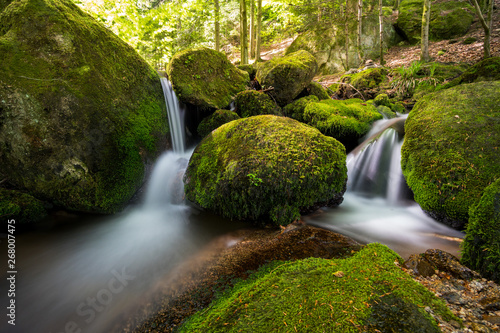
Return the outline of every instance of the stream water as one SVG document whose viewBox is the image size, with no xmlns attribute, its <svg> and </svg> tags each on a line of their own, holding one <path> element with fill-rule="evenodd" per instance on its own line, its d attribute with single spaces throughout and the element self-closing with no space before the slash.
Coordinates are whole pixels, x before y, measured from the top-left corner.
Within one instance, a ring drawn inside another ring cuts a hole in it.
<svg viewBox="0 0 500 333">
<path fill-rule="evenodd" d="M 109 327 L 137 311 L 137 305 L 146 302 L 154 287 L 180 264 L 217 237 L 247 226 L 237 221 L 229 221 L 208 213 L 198 211 L 182 203 L 182 175 L 192 151 L 185 151 L 182 116 L 169 83 L 165 80 L 162 84 L 169 109 L 169 118 L 174 150 L 166 153 L 159 158 L 151 175 L 143 203 L 111 217 L 56 214 L 36 228 L 16 237 L 16 255 L 18 271 L 16 285 L 16 326 L 9 325 L 5 319 L 0 322 L 0 332 L 40 333 L 53 332 L 94 333 L 109 332 Z M 348 156 L 349 181 L 344 203 L 337 208 L 324 210 L 304 218 L 308 223 L 339 232 L 363 242 L 382 242 L 405 256 L 437 247 L 456 254 L 462 234 L 438 223 L 426 216 L 412 200 L 399 168 L 401 140 L 397 124 L 403 120 L 387 120 L 378 124 L 370 139 Z M 0 291 L 10 289 L 5 273 L 0 283 Z M 5 311 L 9 300 L 5 292 L 0 297 L 1 307 Z M 8 253 L 5 240 L 0 244 L 2 253 Z M 3 272 L 7 272 L 5 259 L 0 266 Z"/>
</svg>

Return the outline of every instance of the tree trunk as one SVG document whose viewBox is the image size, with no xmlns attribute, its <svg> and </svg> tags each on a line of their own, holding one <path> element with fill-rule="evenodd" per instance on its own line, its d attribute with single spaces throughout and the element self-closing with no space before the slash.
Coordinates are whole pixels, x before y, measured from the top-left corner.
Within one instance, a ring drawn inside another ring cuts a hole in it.
<svg viewBox="0 0 500 333">
<path fill-rule="evenodd" d="M 245 65 L 243 64 L 248 64 L 248 44 L 247 19 L 246 0 L 240 0 L 240 33 L 241 55 L 241 60 L 240 64 Z"/>
<path fill-rule="evenodd" d="M 346 36 L 345 43 L 345 48 L 346 68 L 344 69 L 349 70 L 349 31 L 347 11 L 347 7 L 346 6 L 345 19 L 345 38 Z"/>
<path fill-rule="evenodd" d="M 383 56 L 383 15 L 382 0 L 379 0 L 379 29 L 380 49 L 380 65 L 384 65 L 385 63 Z"/>
<path fill-rule="evenodd" d="M 492 23 L 493 0 L 489 0 L 488 9 L 487 20 L 485 20 L 477 0 L 474 0 L 474 5 L 485 34 L 483 45 L 484 53 L 484 59 L 491 57 L 490 46 L 491 31 Z"/>
<path fill-rule="evenodd" d="M 361 65 L 362 62 L 361 42 L 362 28 L 362 14 L 363 0 L 358 0 L 358 17 L 357 21 L 358 25 L 357 44 L 357 48 L 358 58 Z"/>
<path fill-rule="evenodd" d="M 429 30 L 430 16 L 430 12 L 431 0 L 424 0 L 423 9 L 422 21 L 421 38 L 421 61 L 427 62 L 430 60 L 429 51 Z"/>
<path fill-rule="evenodd" d="M 250 57 L 251 59 L 255 58 L 255 0 L 250 0 Z"/>
<path fill-rule="evenodd" d="M 218 51 L 220 50 L 220 11 L 219 0 L 214 0 L 215 2 L 215 13 L 214 18 L 215 24 L 214 28 L 215 38 L 215 50 Z"/>
<path fill-rule="evenodd" d="M 261 35 L 262 15 L 262 0 L 257 0 L 257 4 L 256 31 L 256 54 L 255 61 L 262 61 L 261 56 L 260 58 L 261 42 Z"/>
</svg>

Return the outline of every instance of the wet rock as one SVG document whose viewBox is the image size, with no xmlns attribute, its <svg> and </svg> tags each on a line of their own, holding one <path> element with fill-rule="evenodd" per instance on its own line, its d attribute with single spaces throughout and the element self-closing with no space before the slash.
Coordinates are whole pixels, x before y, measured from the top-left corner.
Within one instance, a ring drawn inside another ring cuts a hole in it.
<svg viewBox="0 0 500 333">
<path fill-rule="evenodd" d="M 473 278 L 478 278 L 481 276 L 479 274 L 464 266 L 460 262 L 456 257 L 449 253 L 442 250 L 436 249 L 428 249 L 423 255 L 426 260 L 434 267 L 439 270 L 447 273 L 458 279 L 469 280 Z"/>
<path fill-rule="evenodd" d="M 415 273 L 413 274 L 419 275 L 425 277 L 431 276 L 435 274 L 435 270 L 433 266 L 426 259 L 420 255 L 419 255 L 413 254 L 415 255 L 412 255 L 404 262 L 403 267 L 410 269 Z"/>
</svg>

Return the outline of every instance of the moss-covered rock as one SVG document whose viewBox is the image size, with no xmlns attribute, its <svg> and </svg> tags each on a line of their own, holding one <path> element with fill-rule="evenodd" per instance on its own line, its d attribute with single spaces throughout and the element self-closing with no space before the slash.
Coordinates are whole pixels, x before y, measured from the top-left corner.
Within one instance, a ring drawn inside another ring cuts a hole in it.
<svg viewBox="0 0 500 333">
<path fill-rule="evenodd" d="M 315 103 L 308 103 L 304 111 L 304 122 L 318 129 L 323 134 L 334 137 L 342 143 L 348 151 L 356 147 L 360 138 L 366 134 L 370 129 L 372 124 L 375 120 L 382 119 L 382 116 L 372 104 L 364 103 L 361 99 L 338 100 L 329 99 Z"/>
<path fill-rule="evenodd" d="M 398 332 L 439 332 L 438 323 L 423 308 L 428 307 L 444 321 L 460 320 L 453 315 L 444 302 L 402 270 L 397 264 L 403 264 L 402 259 L 394 252 L 383 245 L 372 243 L 350 257 L 343 259 L 324 259 L 312 258 L 290 262 L 276 262 L 260 269 L 257 273 L 242 281 L 215 301 L 206 309 L 200 311 L 193 316 L 181 327 L 180 332 L 237 332 L 241 331 L 264 332 L 378 332 L 392 332 L 396 326 Z"/>
<path fill-rule="evenodd" d="M 307 105 L 312 102 L 319 102 L 319 98 L 314 95 L 309 95 L 311 96 L 306 96 L 298 99 L 287 105 L 283 108 L 283 112 L 285 116 L 292 118 L 301 122 L 305 122 L 304 117 L 304 112 Z"/>
<path fill-rule="evenodd" d="M 388 107 L 384 105 L 380 105 L 376 107 L 377 111 L 382 115 L 384 119 L 391 119 L 396 117 L 397 115 Z"/>
<path fill-rule="evenodd" d="M 484 188 L 500 175 L 500 155 L 499 151 L 500 133 L 500 94 L 500 82 L 479 82 L 481 83 L 466 84 L 427 95 L 418 101 L 405 123 L 405 139 L 402 149 L 402 169 L 407 182 L 421 207 L 435 217 L 456 228 L 463 228 L 468 219 L 469 208 L 478 202 Z"/>
<path fill-rule="evenodd" d="M 374 104 L 377 106 L 381 106 L 379 105 L 385 106 L 390 108 L 391 104 L 388 95 L 384 93 L 380 93 L 382 94 L 377 95 L 374 100 Z"/>
<path fill-rule="evenodd" d="M 474 9 L 469 3 L 462 1 L 449 1 L 432 2 L 429 26 L 429 39 L 434 40 L 451 39 L 451 38 L 464 35 L 468 30 L 472 23 L 474 16 Z M 404 34 L 410 43 L 415 43 L 420 42 L 422 17 L 423 0 L 404 0 L 400 3 L 399 10 L 399 14 L 397 20 L 397 26 Z"/>
<path fill-rule="evenodd" d="M 456 79 L 451 82 L 448 86 L 449 87 L 464 83 L 469 83 L 485 81 L 496 81 L 500 80 L 500 57 L 493 57 L 482 60 L 468 69 Z"/>
<path fill-rule="evenodd" d="M 352 98 L 352 96 L 360 97 L 359 95 L 361 92 L 363 99 L 371 99 L 373 98 L 390 87 L 387 76 L 388 72 L 385 68 L 378 67 L 376 68 L 370 68 L 354 74 L 347 74 L 342 76 L 341 79 L 342 84 L 337 91 L 337 95 L 343 98 Z M 351 85 L 355 88 L 354 90 Z"/>
<path fill-rule="evenodd" d="M 289 118 L 265 115 L 239 119 L 221 126 L 204 139 L 196 148 L 191 158 L 184 178 L 186 198 L 202 207 L 227 217 L 262 222 L 271 221 L 275 224 L 287 224 L 298 218 L 300 214 L 324 205 L 338 205 L 342 200 L 346 179 L 346 160 L 345 149 L 337 140 L 323 135 L 315 129 Z"/>
<path fill-rule="evenodd" d="M 185 103 L 189 103 L 202 108 L 207 108 L 222 109 L 228 107 L 237 93 L 243 91 L 249 84 L 249 76 L 247 72 L 239 69 L 232 65 L 224 54 L 208 48 L 198 48 L 194 49 L 189 49 L 176 53 L 172 58 L 167 67 L 167 73 L 177 97 Z"/>
<path fill-rule="evenodd" d="M 0 188 L 0 216 L 4 221 L 14 219 L 18 223 L 27 223 L 40 221 L 42 219 L 47 216 L 47 212 L 42 202 L 39 200 L 28 194 L 17 191 Z"/>
<path fill-rule="evenodd" d="M 256 77 L 262 87 L 266 88 L 271 86 L 275 88 L 272 93 L 279 106 L 283 106 L 293 101 L 305 87 L 307 87 L 317 72 L 317 63 L 314 57 L 307 51 L 301 50 L 282 57 L 277 57 L 263 63 L 258 66 Z"/>
<path fill-rule="evenodd" d="M 249 75 L 250 80 L 254 80 L 256 75 L 257 70 L 255 66 L 251 64 L 246 64 L 248 65 L 238 65 L 237 68 L 241 70 L 246 71 Z"/>
<path fill-rule="evenodd" d="M 114 212 L 129 200 L 143 181 L 145 164 L 151 162 L 166 145 L 168 130 L 165 104 L 159 76 L 132 48 L 68 0 L 15 0 L 0 13 L 0 168 L 10 183 L 42 199 L 70 209 L 97 212 Z"/>
<path fill-rule="evenodd" d="M 478 271 L 484 277 L 493 280 L 498 283 L 500 282 L 500 178 L 499 178 L 486 188 L 478 204 L 471 208 L 469 222 L 467 227 L 465 240 L 462 244 L 462 262 L 473 269 Z"/>
<path fill-rule="evenodd" d="M 213 114 L 203 119 L 198 126 L 197 131 L 200 136 L 204 137 L 210 133 L 217 128 L 224 124 L 237 119 L 240 119 L 240 116 L 236 113 L 232 111 L 226 110 L 216 110 Z"/>
<path fill-rule="evenodd" d="M 235 108 L 236 113 L 242 117 L 246 117 L 269 114 L 274 115 L 282 115 L 281 109 L 266 93 L 260 92 L 253 90 L 247 90 L 237 94 L 235 98 Z"/>
<path fill-rule="evenodd" d="M 309 96 L 313 95 L 317 97 L 319 100 L 330 99 L 330 97 L 326 89 L 319 83 L 312 81 L 299 95 L 299 97 Z"/>
</svg>

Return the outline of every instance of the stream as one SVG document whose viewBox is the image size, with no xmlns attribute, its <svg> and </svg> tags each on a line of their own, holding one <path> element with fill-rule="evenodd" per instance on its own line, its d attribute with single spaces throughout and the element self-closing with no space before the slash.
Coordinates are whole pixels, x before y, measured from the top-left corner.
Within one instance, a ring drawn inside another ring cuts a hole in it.
<svg viewBox="0 0 500 333">
<path fill-rule="evenodd" d="M 183 113 L 168 82 L 165 78 L 162 82 L 169 111 L 169 119 L 174 150 L 164 153 L 158 160 L 148 182 L 143 202 L 113 216 L 73 215 L 59 212 L 31 230 L 16 236 L 16 265 L 18 270 L 16 284 L 16 326 L 10 326 L 5 319 L 1 321 L 0 332 L 39 333 L 94 333 L 109 332 L 109 327 L 133 315 L 140 304 L 147 303 L 156 286 L 186 260 L 199 253 L 200 249 L 219 237 L 249 226 L 239 221 L 230 221 L 206 212 L 201 212 L 182 202 L 182 175 L 192 151 L 184 151 Z M 307 223 L 347 235 L 363 243 L 382 242 L 405 257 L 412 253 L 420 253 L 429 248 L 439 248 L 457 255 L 462 234 L 435 221 L 423 213 L 411 197 L 411 193 L 405 184 L 399 165 L 402 137 L 399 131 L 404 119 L 379 121 L 369 135 L 369 139 L 348 156 L 349 181 L 344 203 L 336 208 L 326 208 L 303 218 Z M 1 290 L 9 290 L 8 276 L 4 273 L 0 283 Z M 9 299 L 5 293 L 0 296 L 1 307 L 6 311 Z M 3 238 L 0 245 L 2 253 L 7 253 L 7 242 Z M 1 260 L 2 273 L 7 271 L 6 260 Z"/>
</svg>

